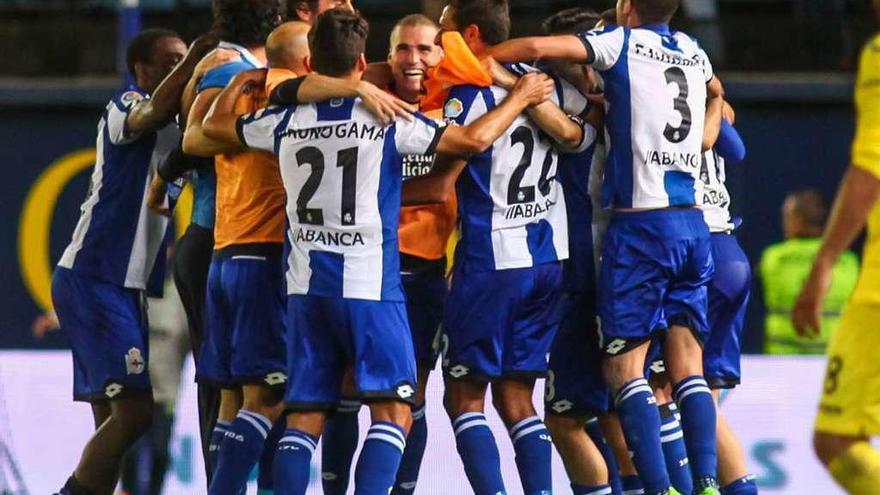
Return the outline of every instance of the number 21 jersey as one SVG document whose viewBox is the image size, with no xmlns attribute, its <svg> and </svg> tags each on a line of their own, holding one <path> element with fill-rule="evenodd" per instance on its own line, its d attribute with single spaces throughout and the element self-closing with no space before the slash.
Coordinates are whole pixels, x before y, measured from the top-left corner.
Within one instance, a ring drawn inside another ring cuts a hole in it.
<svg viewBox="0 0 880 495">
<path fill-rule="evenodd" d="M 606 101 L 606 136 L 609 147 L 602 193 L 603 207 L 643 209 L 694 206 L 696 189 L 702 158 L 702 142 L 707 94 L 706 85 L 714 76 L 708 57 L 695 41 L 684 33 L 672 32 L 664 25 L 651 25 L 632 29 L 614 26 L 584 33 L 580 36 L 592 57 L 588 61 L 599 73 Z"/>
<path fill-rule="evenodd" d="M 402 119 L 385 128 L 355 99 L 336 99 L 328 102 L 294 107 L 272 107 L 238 120 L 239 138 L 248 147 L 273 152 L 278 156 L 283 182 L 287 195 L 288 235 L 291 245 L 287 278 L 288 294 L 308 295 L 380 301 L 404 301 L 399 272 L 398 231 L 402 177 L 402 155 L 432 155 L 444 128 L 421 114 L 413 114 L 412 122 Z"/>
</svg>

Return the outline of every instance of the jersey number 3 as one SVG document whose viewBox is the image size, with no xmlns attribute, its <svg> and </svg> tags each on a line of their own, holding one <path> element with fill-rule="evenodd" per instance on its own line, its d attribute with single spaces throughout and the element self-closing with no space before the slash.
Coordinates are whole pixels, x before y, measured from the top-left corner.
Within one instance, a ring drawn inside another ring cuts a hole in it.
<svg viewBox="0 0 880 495">
<path fill-rule="evenodd" d="M 667 140 L 673 143 L 679 143 L 685 140 L 688 136 L 690 132 L 692 124 L 692 112 L 688 104 L 689 88 L 684 71 L 678 67 L 671 67 L 664 72 L 667 84 L 675 84 L 678 89 L 678 94 L 673 101 L 675 111 L 681 115 L 681 124 L 677 127 L 673 127 L 671 124 L 667 123 L 664 130 L 664 135 Z"/>
<path fill-rule="evenodd" d="M 311 173 L 301 188 L 297 201 L 297 215 L 299 223 L 311 225 L 324 225 L 324 211 L 319 208 L 310 208 L 308 204 L 316 193 L 322 181 L 325 165 L 325 159 L 321 150 L 315 147 L 306 147 L 297 152 L 296 156 L 299 167 L 307 164 L 311 166 Z M 356 219 L 357 165 L 358 157 L 358 147 L 340 150 L 337 155 L 337 167 L 342 169 L 342 180 L 341 225 L 346 226 L 355 225 Z"/>
</svg>

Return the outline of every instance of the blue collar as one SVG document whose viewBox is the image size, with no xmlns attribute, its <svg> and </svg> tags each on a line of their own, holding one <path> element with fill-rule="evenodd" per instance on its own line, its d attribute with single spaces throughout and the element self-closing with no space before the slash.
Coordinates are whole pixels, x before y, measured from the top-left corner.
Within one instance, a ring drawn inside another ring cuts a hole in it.
<svg viewBox="0 0 880 495">
<path fill-rule="evenodd" d="M 661 35 L 668 36 L 672 34 L 669 28 L 668 24 L 662 23 L 658 23 L 654 24 L 647 24 L 636 27 L 639 29 L 644 29 L 649 30 Z"/>
</svg>

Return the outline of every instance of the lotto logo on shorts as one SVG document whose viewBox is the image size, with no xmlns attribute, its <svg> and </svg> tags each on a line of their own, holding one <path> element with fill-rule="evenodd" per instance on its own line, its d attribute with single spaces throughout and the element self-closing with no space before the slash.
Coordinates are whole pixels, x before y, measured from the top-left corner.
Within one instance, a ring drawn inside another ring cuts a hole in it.
<svg viewBox="0 0 880 495">
<path fill-rule="evenodd" d="M 469 368 L 463 365 L 457 365 L 449 370 L 448 374 L 454 378 L 460 378 L 469 374 Z"/>
<path fill-rule="evenodd" d="M 125 356 L 126 370 L 127 374 L 140 374 L 144 372 L 146 363 L 139 348 L 131 348 Z"/>
<path fill-rule="evenodd" d="M 106 386 L 105 390 L 105 394 L 108 398 L 112 398 L 120 394 L 123 390 L 123 386 L 117 383 L 111 383 Z"/>
<path fill-rule="evenodd" d="M 563 413 L 569 411 L 574 407 L 573 403 L 567 400 L 562 400 L 553 403 L 551 407 L 555 413 Z"/>
<path fill-rule="evenodd" d="M 402 385 L 397 388 L 396 392 L 398 396 L 402 399 L 409 399 L 414 395 L 415 391 L 411 386 L 407 384 L 408 385 Z"/>
<path fill-rule="evenodd" d="M 606 351 L 608 354 L 615 355 L 622 351 L 626 346 L 626 341 L 622 339 L 615 339 L 606 347 Z"/>
<path fill-rule="evenodd" d="M 278 372 L 267 374 L 264 380 L 267 384 L 271 386 L 275 386 L 283 384 L 287 381 L 287 377 L 284 373 Z"/>
</svg>

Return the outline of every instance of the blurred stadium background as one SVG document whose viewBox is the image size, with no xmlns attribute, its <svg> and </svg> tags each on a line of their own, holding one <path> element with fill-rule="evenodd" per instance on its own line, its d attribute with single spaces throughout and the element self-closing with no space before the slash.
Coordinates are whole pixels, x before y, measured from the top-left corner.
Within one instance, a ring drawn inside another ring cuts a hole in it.
<svg viewBox="0 0 880 495">
<path fill-rule="evenodd" d="M 75 225 L 93 161 L 96 122 L 109 96 L 120 85 L 118 46 L 138 26 L 172 28 L 189 40 L 210 26 L 210 0 L 0 0 L 0 149 L 4 150 L 0 195 L 5 221 L 0 222 L 0 417 L 0 494 L 41 494 L 59 486 L 68 475 L 91 422 L 86 406 L 70 403 L 70 364 L 64 336 L 56 332 L 39 339 L 32 334 L 32 322 L 48 308 L 49 276 Z M 737 125 L 749 150 L 745 165 L 728 168 L 733 213 L 743 219 L 738 238 L 756 267 L 764 248 L 782 240 L 780 210 L 786 193 L 805 188 L 817 188 L 830 202 L 847 163 L 853 130 L 852 85 L 859 49 L 877 27 L 868 0 L 685 0 L 675 23 L 698 37 L 709 53 L 737 111 Z M 746 444 L 750 464 L 765 493 L 837 493 L 813 460 L 808 441 L 824 364 L 821 357 L 756 357 L 746 361 L 744 386 L 733 392 L 724 405 Z M 191 368 L 183 376 L 166 493 L 200 493 Z M 419 493 L 467 493 L 441 408 L 429 412 L 438 449 L 432 447 Z M 381 60 L 387 52 L 387 34 L 397 18 L 420 10 L 436 17 L 444 2 L 428 0 L 355 0 L 355 4 L 372 23 L 369 59 Z M 537 33 L 541 19 L 563 8 L 586 5 L 601 10 L 613 6 L 612 0 L 511 0 L 515 36 Z M 757 276 L 746 328 L 745 350 L 758 355 L 763 349 L 765 309 Z"/>
</svg>

